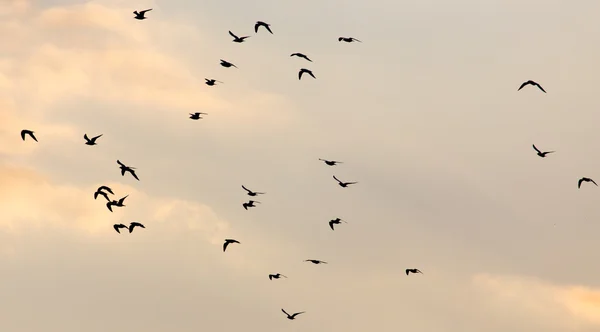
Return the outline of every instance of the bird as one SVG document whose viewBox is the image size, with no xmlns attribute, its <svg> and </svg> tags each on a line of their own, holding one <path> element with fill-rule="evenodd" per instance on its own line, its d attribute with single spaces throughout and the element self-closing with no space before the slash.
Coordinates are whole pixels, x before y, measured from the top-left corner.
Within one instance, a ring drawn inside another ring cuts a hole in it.
<svg viewBox="0 0 600 332">
<path fill-rule="evenodd" d="M 258 33 L 258 30 L 260 26 L 262 26 L 268 31 L 272 34 L 274 34 L 273 33 L 270 28 L 270 24 L 264 23 L 266 22 L 258 21 L 257 21 L 254 27 L 255 31 L 255 33 Z"/>
<path fill-rule="evenodd" d="M 103 136 L 103 134 L 96 136 L 90 139 L 91 138 L 88 138 L 87 134 L 84 134 L 84 138 L 86 141 L 86 143 L 84 144 L 92 146 L 93 145 L 98 145 L 94 142 L 96 142 L 96 140 L 102 136 Z"/>
<path fill-rule="evenodd" d="M 204 83 L 210 86 L 214 86 L 215 84 L 215 82 L 223 83 L 225 83 L 214 79 L 206 79 L 205 77 L 206 82 Z"/>
<path fill-rule="evenodd" d="M 248 210 L 248 207 L 255 207 L 254 203 L 261 203 L 257 201 L 250 200 L 249 202 L 245 203 L 242 204 L 245 210 Z"/>
<path fill-rule="evenodd" d="M 234 34 L 230 31 L 229 30 L 229 34 L 234 38 L 233 42 L 241 43 L 245 41 L 245 39 L 250 37 L 251 36 L 247 36 L 239 37 Z"/>
<path fill-rule="evenodd" d="M 238 68 L 237 66 L 232 63 L 229 62 L 225 60 L 220 59 L 220 65 L 227 68 L 232 67 Z"/>
<path fill-rule="evenodd" d="M 306 262 L 310 262 L 314 264 L 326 264 L 328 263 L 323 261 L 312 259 L 308 259 L 304 261 Z"/>
<path fill-rule="evenodd" d="M 305 55 L 301 53 L 294 53 L 290 55 L 290 57 L 295 56 L 306 59 L 307 60 L 311 62 L 313 61 Z"/>
<path fill-rule="evenodd" d="M 527 85 L 532 85 L 536 86 L 542 91 L 545 93 L 547 92 L 542 88 L 543 87 L 536 82 L 531 80 L 525 81 L 527 82 L 522 83 L 518 90 L 518 91 L 520 90 Z"/>
<path fill-rule="evenodd" d="M 295 319 L 296 316 L 300 314 L 305 313 L 304 311 L 302 312 L 298 312 L 291 315 L 289 314 L 282 308 L 282 312 L 286 314 L 288 319 L 292 320 Z"/>
<path fill-rule="evenodd" d="M 355 38 L 351 37 L 339 37 L 338 40 L 339 42 L 343 41 L 348 43 L 355 42 L 353 41 L 361 42 L 361 41 Z"/>
<path fill-rule="evenodd" d="M 542 152 L 533 144 L 533 147 L 536 152 L 537 150 L 537 155 L 543 158 L 546 157 L 546 154 L 552 153 L 556 151 L 552 151 Z"/>
<path fill-rule="evenodd" d="M 419 273 L 423 274 L 420 270 L 416 269 L 406 269 L 406 275 L 409 275 L 409 273 L 414 273 L 412 274 Z"/>
<path fill-rule="evenodd" d="M 598 186 L 594 180 L 590 178 L 585 177 L 581 177 L 583 178 L 579 179 L 578 184 L 578 188 L 580 188 L 583 181 L 584 182 L 591 182 L 597 186 Z"/>
<path fill-rule="evenodd" d="M 232 239 L 225 239 L 225 241 L 223 247 L 223 252 L 225 252 L 227 248 L 230 243 L 236 243 L 240 244 L 240 242 L 236 240 Z"/>
<path fill-rule="evenodd" d="M 129 233 L 132 233 L 134 228 L 137 227 L 145 228 L 146 227 L 142 224 L 138 222 L 131 222 L 128 228 L 129 229 Z"/>
<path fill-rule="evenodd" d="M 346 187 L 349 185 L 353 184 L 357 184 L 359 182 L 343 182 L 338 179 L 337 178 L 334 174 L 333 178 L 337 181 L 340 186 L 345 188 Z"/>
<path fill-rule="evenodd" d="M 21 132 L 21 137 L 24 142 L 25 140 L 25 135 L 29 135 L 33 140 L 37 142 L 37 138 L 35 136 L 33 131 L 25 129 L 24 128 Z"/>
<path fill-rule="evenodd" d="M 190 119 L 197 120 L 202 119 L 201 115 L 207 115 L 207 113 L 199 112 L 195 112 L 197 113 L 189 113 L 190 115 Z"/>
<path fill-rule="evenodd" d="M 98 195 L 100 195 L 106 198 L 108 202 L 109 201 L 111 200 L 108 198 L 108 194 L 105 192 L 103 191 L 105 190 L 109 193 L 113 195 L 114 195 L 113 191 L 109 187 L 105 186 L 100 186 L 94 194 L 94 199 L 97 199 Z"/>
<path fill-rule="evenodd" d="M 125 207 L 124 203 L 123 205 L 125 199 L 129 196 L 128 195 L 124 197 L 123 197 L 117 201 L 116 200 L 108 201 L 106 205 L 108 209 L 112 212 L 112 206 L 121 207 Z"/>
<path fill-rule="evenodd" d="M 301 80 L 303 74 L 306 73 L 310 75 L 311 76 L 316 79 L 317 78 L 313 75 L 312 71 L 304 68 L 301 68 L 298 75 L 300 81 L 300 78 Z"/>
<path fill-rule="evenodd" d="M 330 166 L 335 166 L 336 164 L 340 164 L 344 162 L 337 161 L 327 160 L 319 158 L 319 160 L 323 161 L 326 164 Z"/>
<path fill-rule="evenodd" d="M 134 18 L 139 20 L 143 20 L 146 19 L 145 14 L 145 13 L 150 11 L 153 9 L 146 9 L 148 10 L 143 10 L 139 12 L 137 10 L 133 12 L 136 16 Z"/>
<path fill-rule="evenodd" d="M 263 192 L 254 192 L 248 189 L 243 185 L 242 184 L 242 188 L 248 192 L 246 193 L 250 196 L 256 196 L 260 194 L 267 194 Z"/>
<path fill-rule="evenodd" d="M 275 279 L 279 279 L 281 277 L 287 278 L 286 276 L 279 273 L 275 274 L 269 274 L 269 278 L 270 280 Z"/>
<path fill-rule="evenodd" d="M 135 172 L 136 167 L 128 167 L 118 160 L 117 161 L 117 162 L 120 166 L 122 176 L 124 176 L 126 172 L 129 172 L 135 179 L 139 181 L 139 179 Z"/>
<path fill-rule="evenodd" d="M 125 225 L 123 224 L 114 224 L 113 227 L 116 231 L 118 233 L 120 233 L 120 228 L 127 228 L 125 229 L 129 228 Z"/>
<path fill-rule="evenodd" d="M 329 225 L 332 230 L 334 230 L 334 226 L 332 225 L 337 224 L 341 224 L 341 222 L 343 222 L 347 223 L 347 222 L 339 218 L 337 218 L 329 221 Z"/>
</svg>

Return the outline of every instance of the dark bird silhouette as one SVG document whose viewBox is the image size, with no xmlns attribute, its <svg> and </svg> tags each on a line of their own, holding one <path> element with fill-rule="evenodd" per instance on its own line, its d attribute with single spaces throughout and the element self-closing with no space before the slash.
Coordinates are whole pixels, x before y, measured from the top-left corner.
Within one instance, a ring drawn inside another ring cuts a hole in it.
<svg viewBox="0 0 600 332">
<path fill-rule="evenodd" d="M 340 164 L 344 162 L 336 161 L 332 161 L 319 158 L 319 160 L 323 161 L 326 164 L 330 166 L 335 166 L 336 164 Z"/>
<path fill-rule="evenodd" d="M 122 224 L 114 224 L 113 227 L 117 233 L 120 233 L 120 228 L 124 228 L 127 229 L 128 227 L 126 225 Z"/>
<path fill-rule="evenodd" d="M 341 224 L 341 222 L 347 223 L 347 222 L 339 218 L 337 218 L 329 221 L 329 225 L 332 230 L 334 230 L 334 226 L 332 225 L 337 224 Z"/>
<path fill-rule="evenodd" d="M 597 186 L 598 186 L 594 180 L 590 178 L 585 177 L 581 177 L 583 178 L 579 179 L 578 184 L 578 188 L 580 188 L 583 181 L 584 182 L 591 182 Z"/>
<path fill-rule="evenodd" d="M 214 86 L 216 82 L 223 83 L 225 83 L 214 79 L 206 79 L 205 77 L 206 82 L 204 83 L 210 86 Z"/>
<path fill-rule="evenodd" d="M 334 174 L 333 178 L 337 181 L 340 186 L 345 188 L 346 187 L 349 185 L 353 184 L 357 184 L 359 182 L 343 182 L 338 179 L 337 178 Z"/>
<path fill-rule="evenodd" d="M 249 202 L 245 203 L 243 203 L 243 206 L 245 210 L 248 210 L 248 207 L 257 207 L 253 204 L 256 203 L 261 203 L 257 201 L 250 200 Z"/>
<path fill-rule="evenodd" d="M 542 152 L 533 144 L 533 147 L 534 149 L 537 153 L 537 155 L 543 158 L 546 157 L 546 154 L 552 153 L 556 151 L 552 151 Z"/>
<path fill-rule="evenodd" d="M 136 167 L 128 167 L 118 160 L 117 161 L 117 162 L 120 166 L 122 176 L 124 176 L 126 172 L 129 172 L 135 179 L 139 181 L 139 179 L 135 172 Z"/>
<path fill-rule="evenodd" d="M 249 38 L 251 36 L 247 36 L 239 37 L 234 34 L 230 31 L 229 30 L 229 34 L 234 38 L 233 42 L 241 43 L 245 41 L 245 39 Z"/>
<path fill-rule="evenodd" d="M 300 81 L 300 78 L 301 80 L 303 74 L 306 73 L 310 75 L 311 76 L 316 79 L 317 78 L 313 75 L 312 71 L 304 68 L 301 68 L 298 75 Z"/>
<path fill-rule="evenodd" d="M 111 188 L 110 188 L 107 186 L 101 186 L 96 190 L 99 191 L 105 191 L 109 192 L 109 193 L 114 195 L 114 193 Z"/>
<path fill-rule="evenodd" d="M 223 247 L 223 252 L 225 252 L 229 244 L 233 243 L 237 243 L 240 244 L 240 242 L 236 240 L 232 239 L 225 239 L 225 241 Z"/>
<path fill-rule="evenodd" d="M 103 136 L 103 134 L 96 136 L 90 139 L 87 135 L 88 134 L 84 134 L 84 138 L 86 141 L 86 143 L 84 144 L 92 146 L 93 145 L 98 145 L 94 142 L 96 142 L 96 140 L 102 136 Z"/>
<path fill-rule="evenodd" d="M 143 10 L 138 12 L 137 10 L 133 12 L 136 16 L 133 18 L 140 20 L 142 20 L 146 19 L 145 14 L 145 13 L 150 11 L 153 9 L 146 9 L 148 10 Z"/>
<path fill-rule="evenodd" d="M 125 207 L 124 203 L 123 205 L 125 199 L 129 196 L 128 195 L 124 197 L 123 197 L 117 201 L 116 200 L 108 201 L 106 205 L 109 210 L 109 211 L 113 212 L 112 207 L 112 206 L 121 207 Z"/>
<path fill-rule="evenodd" d="M 290 55 L 290 57 L 295 56 L 306 59 L 308 61 L 312 62 L 312 60 L 305 55 L 301 53 L 294 53 Z"/>
<path fill-rule="evenodd" d="M 25 141 L 25 135 L 29 135 L 33 140 L 37 142 L 37 138 L 35 137 L 34 132 L 30 130 L 25 129 L 23 130 L 22 130 L 20 135 L 21 135 L 22 140 Z"/>
<path fill-rule="evenodd" d="M 255 33 L 258 33 L 258 28 L 262 26 L 263 27 L 272 34 L 274 34 L 273 33 L 270 28 L 270 24 L 264 23 L 266 22 L 258 21 L 257 21 L 254 27 L 255 31 Z"/>
<path fill-rule="evenodd" d="M 201 116 L 202 115 L 209 115 L 206 113 L 201 112 L 198 112 L 194 113 L 190 113 L 190 119 L 196 120 L 203 119 Z"/>
<path fill-rule="evenodd" d="M 409 275 L 409 273 L 413 273 L 413 274 L 417 273 L 421 273 L 422 275 L 422 272 L 420 270 L 416 269 L 406 269 L 406 275 Z"/>
<path fill-rule="evenodd" d="M 286 276 L 279 273 L 275 274 L 269 274 L 269 278 L 270 280 L 275 279 L 279 279 L 281 277 L 287 278 Z"/>
<path fill-rule="evenodd" d="M 105 190 L 109 193 L 113 195 L 115 195 L 114 194 L 110 188 L 106 186 L 100 186 L 94 194 L 94 199 L 97 199 L 98 195 L 100 195 L 106 198 L 106 200 L 110 202 L 110 200 L 107 193 L 103 191 Z"/>
<path fill-rule="evenodd" d="M 323 261 L 312 259 L 308 259 L 304 261 L 306 262 L 310 262 L 314 264 L 326 264 L 328 263 Z"/>
<path fill-rule="evenodd" d="M 531 85 L 536 86 L 542 91 L 545 93 L 547 92 L 542 88 L 542 86 L 538 84 L 538 83 L 531 80 L 525 81 L 527 82 L 522 83 L 518 90 L 518 91 L 520 90 L 527 85 Z"/>
<path fill-rule="evenodd" d="M 138 222 L 131 222 L 128 228 L 129 229 L 129 233 L 132 233 L 134 228 L 137 227 L 145 228 L 146 227 L 142 224 Z"/>
<path fill-rule="evenodd" d="M 361 42 L 361 41 L 355 38 L 351 37 L 339 37 L 338 40 L 339 41 L 341 42 L 342 41 L 349 43 L 356 41 L 357 42 Z"/>
<path fill-rule="evenodd" d="M 302 311 L 304 312 L 298 312 L 291 315 L 289 314 L 282 308 L 283 309 L 281 309 L 284 314 L 286 314 L 288 319 L 293 320 L 294 320 L 297 315 L 299 315 L 306 312 Z"/>
<path fill-rule="evenodd" d="M 237 66 L 230 62 L 220 59 L 220 65 L 227 68 L 232 67 L 238 68 Z"/>
<path fill-rule="evenodd" d="M 248 189 L 243 185 L 242 184 L 242 188 L 248 192 L 246 193 L 250 196 L 256 196 L 260 194 L 267 194 L 264 192 L 254 192 Z"/>
</svg>

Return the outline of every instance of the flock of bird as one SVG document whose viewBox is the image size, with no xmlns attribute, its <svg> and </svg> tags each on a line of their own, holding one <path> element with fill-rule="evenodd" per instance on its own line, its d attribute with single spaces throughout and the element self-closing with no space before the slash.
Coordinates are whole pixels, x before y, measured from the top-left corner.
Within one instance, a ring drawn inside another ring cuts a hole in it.
<svg viewBox="0 0 600 332">
<path fill-rule="evenodd" d="M 113 207 L 125 207 L 124 201 L 129 195 L 124 196 L 117 200 L 109 198 L 109 195 L 115 195 L 111 188 L 101 185 L 93 195 L 96 200 L 100 195 L 106 199 L 106 206 L 111 213 Z M 127 166 L 119 160 L 117 160 L 122 176 L 128 173 L 137 180 L 140 181 L 136 173 L 135 167 Z M 128 229 L 131 234 L 135 227 L 144 228 L 146 227 L 138 222 L 131 222 L 129 226 L 122 224 L 116 224 L 112 226 L 118 234 L 122 228 Z M 273 35 L 270 24 L 258 20 L 253 27 L 256 34 L 261 27 Z M 546 93 L 542 86 L 535 81 L 529 80 L 520 85 L 517 91 L 519 91 L 528 85 L 534 86 L 543 92 Z M 22 140 L 25 141 L 27 136 L 37 142 L 37 138 L 32 130 L 24 129 L 20 132 Z M 85 144 L 90 146 L 97 145 L 96 141 L 104 135 L 100 135 L 89 138 L 87 134 L 84 134 Z M 229 35 L 234 38 L 232 41 L 238 43 L 244 42 L 252 36 L 238 36 L 229 30 Z M 333 178 L 341 188 L 346 188 L 359 182 L 346 182 L 342 181 L 333 174 Z M 134 11 L 135 19 L 140 20 L 147 20 L 146 13 L 153 9 L 139 11 Z M 549 154 L 556 151 L 541 151 L 533 143 L 533 148 L 539 157 L 545 158 Z M 266 194 L 265 192 L 255 192 L 242 185 L 242 189 L 245 190 L 248 196 L 253 197 Z M 223 252 L 225 252 L 230 244 L 240 244 L 239 240 L 231 239 L 225 239 L 223 246 Z M 300 81 L 304 73 L 316 79 L 312 71 L 305 68 L 301 68 L 298 75 Z M 250 200 L 241 204 L 245 210 L 256 206 L 255 203 L 262 203 L 254 200 Z M 349 43 L 362 41 L 352 37 L 339 37 L 337 41 Z M 341 161 L 330 160 L 319 158 L 318 160 L 322 161 L 328 166 L 335 166 L 342 163 Z M 334 230 L 334 225 L 338 225 L 345 221 L 339 218 L 336 218 L 329 221 L 329 227 Z M 281 309 L 288 319 L 293 320 L 305 311 L 290 314 L 283 309 Z M 190 119 L 195 120 L 204 119 L 200 116 L 208 113 L 199 112 L 194 113 L 190 113 Z M 220 65 L 226 68 L 232 67 L 237 68 L 236 64 L 220 59 Z M 578 182 L 578 189 L 583 182 L 591 182 L 597 186 L 596 182 L 592 179 L 587 177 L 582 177 Z M 301 53 L 294 53 L 289 56 L 302 58 L 310 62 L 314 62 L 309 57 Z M 419 273 L 423 274 L 419 269 L 413 268 L 407 268 L 405 271 L 406 275 Z M 269 280 L 278 279 L 282 277 L 287 278 L 284 274 L 277 273 L 268 275 Z M 213 86 L 217 83 L 224 83 L 214 79 L 205 78 L 207 86 Z M 310 262 L 314 264 L 327 264 L 327 262 L 315 259 L 308 259 L 304 262 Z"/>
</svg>

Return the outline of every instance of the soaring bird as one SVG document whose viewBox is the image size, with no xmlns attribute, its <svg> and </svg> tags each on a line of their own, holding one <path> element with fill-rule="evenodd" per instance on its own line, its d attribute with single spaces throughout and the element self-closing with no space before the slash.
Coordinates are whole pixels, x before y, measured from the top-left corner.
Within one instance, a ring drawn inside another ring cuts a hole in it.
<svg viewBox="0 0 600 332">
<path fill-rule="evenodd" d="M 133 12 L 136 16 L 134 18 L 139 20 L 143 20 L 146 19 L 145 14 L 145 13 L 150 11 L 153 9 L 146 9 L 148 10 L 143 10 L 139 12 L 137 10 Z"/>
<path fill-rule="evenodd" d="M 291 315 L 289 314 L 282 308 L 282 312 L 286 314 L 288 319 L 292 320 L 295 319 L 296 316 L 300 314 L 305 313 L 304 311 L 302 312 L 298 312 Z"/>
<path fill-rule="evenodd" d="M 138 222 L 131 222 L 128 228 L 129 229 L 129 233 L 132 233 L 134 228 L 137 227 L 145 228 L 146 227 L 142 224 Z"/>
<path fill-rule="evenodd" d="M 343 182 L 338 179 L 337 178 L 334 174 L 333 178 L 337 181 L 340 186 L 345 188 L 346 187 L 349 185 L 353 184 L 357 184 L 359 182 Z"/>
<path fill-rule="evenodd" d="M 207 115 L 207 113 L 200 112 L 196 112 L 194 113 L 190 113 L 190 119 L 197 120 L 202 119 L 201 115 Z"/>
<path fill-rule="evenodd" d="M 538 83 L 531 80 L 525 81 L 527 82 L 522 83 L 518 90 L 518 91 L 520 90 L 527 85 L 531 85 L 536 86 L 542 91 L 545 93 L 547 92 L 542 88 L 542 86 L 538 84 Z"/>
<path fill-rule="evenodd" d="M 237 66 L 230 62 L 220 59 L 220 65 L 226 68 L 233 67 L 238 68 Z"/>
<path fill-rule="evenodd" d="M 116 200 L 108 201 L 106 205 L 109 210 L 109 211 L 113 212 L 112 210 L 112 206 L 121 207 L 125 207 L 124 203 L 123 205 L 125 199 L 129 196 L 128 195 L 124 197 L 123 197 L 117 201 Z"/>
<path fill-rule="evenodd" d="M 317 78 L 313 75 L 312 71 L 304 68 L 301 68 L 298 75 L 300 81 L 300 78 L 301 80 L 303 74 L 306 73 L 310 75 L 311 76 L 316 79 Z"/>
<path fill-rule="evenodd" d="M 239 37 L 234 34 L 230 31 L 229 30 L 229 34 L 234 38 L 233 42 L 241 43 L 244 42 L 245 39 L 250 37 L 251 36 L 247 36 Z"/>
<path fill-rule="evenodd" d="M 272 34 L 274 34 L 273 33 L 270 28 L 270 24 L 264 23 L 266 22 L 258 21 L 257 21 L 254 27 L 255 31 L 255 33 L 259 33 L 258 32 L 259 27 L 263 26 L 264 28 Z"/>
<path fill-rule="evenodd" d="M 409 275 L 409 273 L 413 273 L 413 274 L 417 273 L 421 273 L 422 275 L 422 272 L 420 270 L 416 269 L 406 269 L 406 275 Z"/>
<path fill-rule="evenodd" d="M 205 84 L 206 84 L 210 86 L 214 86 L 216 82 L 223 83 L 225 83 L 214 79 L 206 79 L 205 77 Z"/>
<path fill-rule="evenodd" d="M 269 274 L 269 278 L 270 280 L 275 279 L 279 279 L 281 277 L 287 278 L 286 276 L 279 273 L 275 274 Z"/>
<path fill-rule="evenodd" d="M 351 37 L 339 37 L 338 40 L 339 41 L 341 42 L 342 41 L 350 43 L 355 41 L 360 42 L 361 42 L 361 41 L 355 38 Z"/>
<path fill-rule="evenodd" d="M 120 228 L 124 228 L 127 229 L 128 227 L 126 225 L 122 224 L 114 224 L 113 227 L 117 233 L 120 233 Z"/>
<path fill-rule="evenodd" d="M 314 264 L 326 264 L 328 263 L 323 261 L 312 259 L 308 259 L 304 261 L 306 262 L 310 262 Z"/>
<path fill-rule="evenodd" d="M 260 194 L 267 194 L 264 192 L 254 192 L 248 189 L 243 185 L 242 184 L 242 188 L 247 191 L 247 195 L 252 196 L 256 196 Z"/>
<path fill-rule="evenodd" d="M 585 177 L 581 177 L 583 178 L 579 179 L 578 184 L 578 188 L 580 188 L 583 181 L 584 182 L 591 182 L 597 186 L 598 186 L 594 180 L 590 178 Z"/>
<path fill-rule="evenodd" d="M 23 130 L 22 130 L 20 135 L 21 135 L 22 140 L 25 141 L 25 135 L 29 135 L 33 140 L 37 142 L 37 138 L 35 137 L 34 132 L 30 130 L 25 129 Z"/>
<path fill-rule="evenodd" d="M 334 230 L 334 226 L 332 225 L 337 224 L 341 224 L 341 222 L 347 223 L 347 222 L 339 218 L 337 218 L 329 221 L 329 225 L 332 230 Z"/>
<path fill-rule="evenodd" d="M 248 207 L 257 207 L 253 204 L 256 203 L 261 203 L 257 201 L 250 200 L 249 202 L 245 203 L 242 204 L 245 210 L 248 210 Z"/>
<path fill-rule="evenodd" d="M 537 155 L 543 158 L 546 157 L 546 154 L 552 153 L 556 151 L 552 151 L 542 152 L 533 144 L 533 147 L 534 149 L 537 153 Z"/>
<path fill-rule="evenodd" d="M 237 243 L 239 244 L 240 242 L 236 240 L 232 239 L 225 239 L 225 241 L 223 247 L 223 251 L 225 252 L 229 244 L 233 243 Z"/>
<path fill-rule="evenodd" d="M 327 160 L 319 158 L 319 160 L 323 161 L 326 164 L 330 166 L 335 166 L 336 164 L 340 164 L 344 162 L 339 161 Z"/>
<path fill-rule="evenodd" d="M 135 172 L 136 167 L 130 167 L 125 165 L 121 162 L 118 159 L 117 162 L 120 166 L 122 176 L 124 176 L 126 172 L 129 172 L 135 179 L 139 181 L 139 179 Z"/>
<path fill-rule="evenodd" d="M 311 62 L 313 61 L 305 55 L 301 53 L 294 53 L 290 55 L 290 57 L 295 56 L 306 59 L 307 60 Z"/>
<path fill-rule="evenodd" d="M 113 195 L 114 195 L 113 191 L 109 187 L 105 186 L 100 186 L 94 194 L 94 199 L 97 199 L 98 195 L 100 195 L 106 198 L 108 202 L 109 201 L 111 200 L 108 198 L 108 194 L 105 192 L 103 191 L 105 190 L 109 193 Z"/>
<path fill-rule="evenodd" d="M 87 135 L 88 134 L 84 134 L 84 138 L 86 141 L 86 143 L 84 144 L 92 146 L 93 145 L 98 145 L 94 142 L 96 142 L 96 140 L 102 136 L 103 136 L 103 134 L 96 136 L 90 139 Z"/>
</svg>

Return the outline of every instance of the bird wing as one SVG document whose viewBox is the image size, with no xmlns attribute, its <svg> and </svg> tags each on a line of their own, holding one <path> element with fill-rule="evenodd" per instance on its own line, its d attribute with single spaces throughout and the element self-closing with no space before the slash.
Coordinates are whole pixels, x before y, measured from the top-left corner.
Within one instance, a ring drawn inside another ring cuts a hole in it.
<svg viewBox="0 0 600 332">
<path fill-rule="evenodd" d="M 582 179 L 579 179 L 578 183 L 578 187 L 579 189 L 581 185 L 584 180 L 584 178 L 580 178 Z"/>
<path fill-rule="evenodd" d="M 256 34 L 258 31 L 258 29 L 260 26 L 261 25 L 260 22 L 257 22 L 254 27 L 255 31 Z"/>
<path fill-rule="evenodd" d="M 87 135 L 88 134 L 84 134 L 84 138 L 86 141 L 90 141 L 90 140 Z"/>
<path fill-rule="evenodd" d="M 304 72 L 303 70 L 300 70 L 298 75 L 299 79 L 300 80 Z"/>
<path fill-rule="evenodd" d="M 338 41 L 342 41 L 344 38 L 345 37 L 340 37 L 339 36 Z"/>
<path fill-rule="evenodd" d="M 252 191 L 248 189 L 243 185 L 242 184 L 242 188 L 247 191 L 247 192 L 252 193 Z"/>
<path fill-rule="evenodd" d="M 307 73 L 311 76 L 316 79 L 316 78 L 312 72 L 313 71 L 308 71 Z"/>
<path fill-rule="evenodd" d="M 131 170 L 129 171 L 130 173 L 135 179 L 139 181 L 139 179 L 134 170 Z"/>
<path fill-rule="evenodd" d="M 355 38 L 350 38 L 353 40 L 359 42 L 363 42 Z"/>
<path fill-rule="evenodd" d="M 273 275 L 269 274 L 269 279 L 272 280 Z"/>
<path fill-rule="evenodd" d="M 128 195 L 126 196 L 121 198 L 118 202 L 118 204 L 123 204 L 124 200 L 128 197 Z"/>
<path fill-rule="evenodd" d="M 116 224 L 113 226 L 113 227 L 117 233 L 120 233 L 119 228 L 118 226 L 120 225 Z"/>
<path fill-rule="evenodd" d="M 110 188 L 106 186 L 102 186 L 98 188 L 98 191 L 106 190 L 108 192 L 114 195 L 114 193 L 111 188 Z"/>
<path fill-rule="evenodd" d="M 133 223 L 131 223 L 128 228 L 129 229 L 129 233 L 133 233 L 132 232 L 136 225 Z"/>
<path fill-rule="evenodd" d="M 99 135 L 92 138 L 92 141 L 94 141 L 101 137 L 102 136 L 104 135 L 102 134 Z"/>
<path fill-rule="evenodd" d="M 306 312 L 299 312 L 295 313 L 291 316 L 294 317 L 300 314 L 304 313 Z"/>
<path fill-rule="evenodd" d="M 342 183 L 335 175 L 333 177 L 337 182 Z"/>
<path fill-rule="evenodd" d="M 22 130 L 20 135 L 21 135 L 22 140 L 26 140 L 25 139 L 26 130 Z"/>
<path fill-rule="evenodd" d="M 38 141 L 33 132 L 30 132 L 28 133 L 31 138 L 35 141 L 37 142 Z"/>
<path fill-rule="evenodd" d="M 347 185 L 356 184 L 359 182 L 346 182 Z"/>
<path fill-rule="evenodd" d="M 270 28 L 269 25 L 265 25 L 265 27 L 267 30 L 268 31 L 272 34 L 273 34 L 273 33 Z"/>
<path fill-rule="evenodd" d="M 229 244 L 229 243 L 230 242 L 226 241 L 223 246 L 223 252 L 225 252 L 227 247 Z"/>
<path fill-rule="evenodd" d="M 536 83 L 535 84 L 539 89 L 545 93 L 547 92 L 542 88 L 542 86 L 540 84 Z"/>
<path fill-rule="evenodd" d="M 539 153 L 541 153 L 541 152 L 534 144 L 532 145 L 535 150 Z"/>
<path fill-rule="evenodd" d="M 290 316 L 283 308 L 281 309 L 283 313 L 284 313 L 288 316 Z"/>
<path fill-rule="evenodd" d="M 408 274 L 409 276 L 410 269 L 406 269 L 405 271 L 407 276 Z"/>
<path fill-rule="evenodd" d="M 249 209 L 248 208 L 247 209 L 248 205 L 247 203 L 244 203 L 242 204 L 245 210 Z"/>
<path fill-rule="evenodd" d="M 230 31 L 229 30 L 229 34 L 236 39 L 239 39 L 237 36 Z"/>
<path fill-rule="evenodd" d="M 112 205 L 113 205 L 111 201 L 108 201 L 106 205 L 110 212 L 114 212 L 112 210 Z"/>
<path fill-rule="evenodd" d="M 594 180 L 592 179 L 589 180 L 596 185 L 597 186 L 598 186 Z"/>
<path fill-rule="evenodd" d="M 120 166 L 125 167 L 127 166 L 125 165 L 121 162 L 119 161 L 121 160 L 117 160 L 117 162 Z"/>
<path fill-rule="evenodd" d="M 334 225 L 333 227 L 334 222 L 333 221 L 329 221 L 329 225 L 332 230 L 334 230 Z"/>
<path fill-rule="evenodd" d="M 522 83 L 519 88 L 518 91 L 522 89 L 524 87 L 529 84 L 529 81 Z"/>
<path fill-rule="evenodd" d="M 152 9 L 146 9 L 148 10 L 144 10 L 139 13 L 142 14 L 142 15 L 147 12 L 152 11 Z"/>
</svg>

